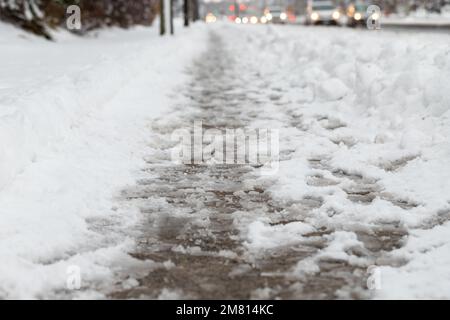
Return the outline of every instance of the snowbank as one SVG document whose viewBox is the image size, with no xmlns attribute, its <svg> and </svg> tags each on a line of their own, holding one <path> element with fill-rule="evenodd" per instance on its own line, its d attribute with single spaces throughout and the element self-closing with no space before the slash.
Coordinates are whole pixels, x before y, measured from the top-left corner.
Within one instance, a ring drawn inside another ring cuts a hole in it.
<svg viewBox="0 0 450 320">
<path fill-rule="evenodd" d="M 263 179 L 277 181 L 270 189 L 274 200 L 293 205 L 283 213 L 298 212 L 294 217 L 315 227 L 335 230 L 334 236 L 342 230 L 354 236 L 360 227 L 369 228 L 378 225 L 397 225 L 408 230 L 409 235 L 403 248 L 391 252 L 391 261 L 405 261 L 405 266 L 381 268 L 382 290 L 373 293 L 380 298 L 431 297 L 450 298 L 450 273 L 447 267 L 450 254 L 448 247 L 450 211 L 450 143 L 448 139 L 450 132 L 450 35 L 441 34 L 359 30 L 318 27 L 237 26 L 254 34 L 251 38 L 242 32 L 240 45 L 235 46 L 243 65 L 251 65 L 254 70 L 263 65 L 260 77 L 278 85 L 267 90 L 282 92 L 282 98 L 274 102 L 264 102 L 257 112 L 281 120 L 261 123 L 261 128 L 279 128 L 281 161 L 279 171 L 275 176 Z M 269 238 L 280 245 L 301 240 L 301 234 L 281 227 L 255 222 L 242 232 L 249 245 L 265 247 Z M 355 187 L 372 190 L 375 198 L 365 203 L 352 200 L 348 191 Z M 347 252 L 350 248 L 345 242 L 333 248 L 333 256 L 350 262 L 355 256 L 350 257 Z M 302 199 L 320 199 L 319 207 L 302 210 Z M 311 260 L 316 263 L 331 248 L 331 244 Z M 375 261 L 358 259 L 359 267 L 368 267 Z M 239 36 L 230 31 L 226 33 L 230 40 Z M 277 246 L 269 241 L 271 247 Z"/>
<path fill-rule="evenodd" d="M 113 199 L 127 183 L 133 183 L 139 172 L 132 172 L 142 165 L 142 157 L 145 147 L 147 120 L 160 114 L 167 106 L 167 94 L 186 79 L 182 75 L 183 67 L 201 51 L 204 33 L 198 25 L 188 31 L 179 29 L 178 35 L 172 38 L 159 39 L 156 29 L 137 28 L 130 31 L 112 30 L 84 39 L 65 34 L 56 35 L 56 43 L 39 39 L 0 23 L 0 59 L 2 63 L 0 79 L 0 250 L 0 298 L 32 298 L 47 297 L 57 290 L 64 293 L 69 265 L 80 266 L 84 288 L 89 282 L 91 288 L 109 286 L 117 275 L 117 260 L 147 268 L 150 262 L 139 262 L 125 255 L 131 244 L 123 230 L 132 226 L 139 218 L 137 210 L 113 205 Z M 96 293 L 81 291 L 84 295 L 96 297 Z M 75 292 L 65 292 L 70 297 Z M 178 54 L 183 47 L 183 56 Z"/>
</svg>

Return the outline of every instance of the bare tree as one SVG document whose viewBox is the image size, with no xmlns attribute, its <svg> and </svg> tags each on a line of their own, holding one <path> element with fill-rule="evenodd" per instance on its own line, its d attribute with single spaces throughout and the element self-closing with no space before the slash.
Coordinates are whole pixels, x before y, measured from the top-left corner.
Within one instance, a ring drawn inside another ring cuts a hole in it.
<svg viewBox="0 0 450 320">
<path fill-rule="evenodd" d="M 39 8 L 40 1 L 30 0 L 0 0 L 0 20 L 1 20 L 17 25 L 26 30 L 45 37 L 48 39 L 51 39 L 51 37 L 47 30 L 47 29 L 43 20 L 44 15 Z"/>
<path fill-rule="evenodd" d="M 151 25 L 158 10 L 159 1 L 157 0 L 89 0 L 0 0 L 0 20 L 14 24 L 28 31 L 50 38 L 48 28 L 56 27 L 60 26 L 65 28 L 66 22 L 66 11 L 68 6 L 74 4 L 79 5 L 83 14 L 82 23 L 82 30 L 73 31 L 82 34 L 90 30 L 102 27 L 115 26 L 126 28 L 136 24 L 145 25 Z"/>
</svg>

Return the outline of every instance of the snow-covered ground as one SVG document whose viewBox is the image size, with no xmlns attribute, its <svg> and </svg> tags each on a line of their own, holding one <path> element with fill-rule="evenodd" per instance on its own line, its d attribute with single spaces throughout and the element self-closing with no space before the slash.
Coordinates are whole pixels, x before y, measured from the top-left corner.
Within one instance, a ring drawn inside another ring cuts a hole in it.
<svg viewBox="0 0 450 320">
<path fill-rule="evenodd" d="M 256 26 L 219 23 L 211 26 L 198 25 L 171 38 L 159 39 L 155 29 L 115 30 L 100 33 L 97 38 L 81 39 L 60 33 L 57 43 L 46 42 L 0 24 L 0 166 L 0 298 L 73 297 L 74 292 L 65 291 L 68 267 L 75 265 L 82 269 L 84 290 L 74 296 L 97 298 L 120 279 L 133 286 L 138 278 L 152 269 L 153 262 L 133 259 L 127 253 L 134 245 L 134 225 L 142 219 L 138 208 L 115 199 L 123 189 L 141 176 L 144 155 L 155 160 L 160 156 L 147 126 L 152 118 L 162 115 L 164 123 L 176 126 L 178 120 L 194 108 L 185 100 L 186 108 L 170 111 L 177 103 L 179 88 L 185 88 L 190 77 L 182 71 L 207 48 L 209 27 L 219 39 L 235 68 L 231 77 L 240 88 L 226 88 L 232 92 L 244 91 L 245 114 L 253 116 L 250 127 L 280 129 L 280 168 L 276 175 L 245 181 L 246 189 L 265 189 L 275 203 L 284 204 L 283 210 L 267 216 L 234 212 L 234 226 L 239 229 L 242 244 L 250 257 L 261 250 L 274 249 L 309 241 L 311 234 L 322 234 L 324 247 L 292 266 L 289 274 L 300 279 L 318 274 L 322 262 L 332 260 L 364 270 L 377 265 L 382 287 L 374 292 L 373 298 L 450 298 L 450 192 L 450 118 L 450 36 L 331 28 L 290 26 Z M 306 199 L 319 205 L 308 211 L 302 210 L 300 202 Z M 346 288 L 337 296 L 348 297 L 351 290 Z M 168 205 L 159 201 L 155 207 Z"/>
<path fill-rule="evenodd" d="M 332 244 L 309 261 L 299 261 L 300 269 L 316 264 L 323 256 L 336 257 L 350 263 L 380 265 L 381 290 L 374 291 L 374 298 L 450 298 L 450 273 L 447 267 L 450 256 L 449 244 L 450 228 L 450 172 L 448 164 L 450 159 L 450 84 L 450 35 L 442 35 L 344 30 L 324 28 L 256 28 L 244 36 L 249 45 L 236 47 L 242 51 L 236 54 L 250 64 L 263 65 L 261 76 L 280 88 L 284 111 L 290 113 L 298 124 L 294 129 L 287 122 L 293 120 L 268 121 L 260 124 L 264 127 L 280 126 L 281 154 L 290 154 L 287 160 L 280 163 L 280 172 L 272 178 L 277 182 L 271 188 L 273 195 L 285 201 L 295 201 L 305 196 L 323 199 L 322 207 L 307 214 L 306 221 L 317 229 L 321 227 L 344 230 L 332 235 Z M 387 257 L 362 261 L 357 254 L 347 254 L 352 248 L 362 246 L 355 236 L 361 229 L 380 224 L 395 225 L 406 228 L 409 234 L 405 246 L 389 253 Z M 304 223 L 292 228 L 264 225 L 258 222 L 249 229 L 249 235 L 257 235 L 253 245 L 272 246 L 275 238 L 285 243 L 289 234 L 296 235 L 305 233 Z M 382 266 L 386 258 L 399 267 Z M 355 193 L 359 193 L 360 201 L 351 200 Z"/>
<path fill-rule="evenodd" d="M 106 286 L 116 280 L 118 270 L 127 264 L 146 265 L 130 258 L 125 253 L 130 242 L 122 231 L 138 221 L 138 210 L 122 210 L 114 205 L 114 198 L 125 185 L 133 182 L 145 151 L 148 119 L 158 115 L 167 108 L 167 93 L 185 80 L 181 71 L 202 49 L 204 30 L 196 26 L 185 34 L 181 29 L 173 39 L 160 39 L 156 29 L 137 28 L 130 31 L 116 30 L 104 31 L 85 39 L 62 33 L 56 35 L 57 42 L 49 42 L 24 33 L 8 25 L 0 24 L 0 234 L 0 298 L 40 298 L 57 291 L 62 295 L 73 264 L 80 267 L 86 284 L 94 290 L 96 285 Z"/>
</svg>

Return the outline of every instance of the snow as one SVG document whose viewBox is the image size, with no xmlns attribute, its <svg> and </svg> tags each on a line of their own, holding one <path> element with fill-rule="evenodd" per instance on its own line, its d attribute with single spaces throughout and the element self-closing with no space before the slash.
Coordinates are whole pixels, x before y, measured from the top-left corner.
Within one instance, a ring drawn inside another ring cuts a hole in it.
<svg viewBox="0 0 450 320">
<path fill-rule="evenodd" d="M 270 248 L 279 246 L 292 244 L 301 239 L 302 235 L 315 230 L 310 226 L 301 222 L 296 222 L 285 225 L 280 225 L 271 227 L 261 221 L 255 221 L 248 226 L 248 237 L 249 241 L 248 246 L 254 248 Z"/>
<path fill-rule="evenodd" d="M 150 262 L 142 262 L 126 256 L 126 252 L 134 245 L 129 229 L 140 219 L 139 209 L 128 207 L 116 199 L 123 187 L 134 182 L 142 165 L 146 144 L 148 119 L 155 117 L 167 108 L 167 93 L 185 80 L 181 71 L 202 49 L 202 45 L 190 46 L 191 42 L 202 44 L 204 33 L 200 27 L 194 27 L 188 32 L 181 31 L 172 39 L 160 39 L 156 29 L 137 28 L 130 31 L 117 30 L 103 31 L 85 40 L 65 33 L 56 34 L 57 42 L 47 42 L 0 23 L 0 57 L 2 73 L 0 77 L 0 223 L 0 296 L 6 298 L 37 298 L 51 296 L 55 291 L 65 291 L 67 266 L 77 265 L 81 268 L 82 286 L 90 289 L 77 292 L 66 292 L 67 296 L 76 295 L 97 297 L 96 284 L 105 286 L 114 284 L 122 267 L 117 263 L 134 264 L 136 269 L 147 268 Z M 183 48 L 184 56 L 178 56 L 178 48 Z"/>
<path fill-rule="evenodd" d="M 403 248 L 397 250 L 395 254 L 411 261 L 402 268 L 397 269 L 386 266 L 381 268 L 382 282 L 382 287 L 378 296 L 379 298 L 394 299 L 449 299 L 449 291 L 450 275 L 448 271 L 448 265 L 450 262 L 450 246 L 448 241 L 448 237 L 450 230 L 450 224 L 446 223 L 431 230 L 414 230 L 411 235 L 407 245 Z"/>
<path fill-rule="evenodd" d="M 339 100 L 345 97 L 349 90 L 343 82 L 336 78 L 332 78 L 328 80 L 326 80 L 320 84 L 319 91 L 319 96 L 328 101 L 332 101 Z"/>
<path fill-rule="evenodd" d="M 315 228 L 326 227 L 334 229 L 327 246 L 313 257 L 300 261 L 294 273 L 299 274 L 303 269 L 317 271 L 317 263 L 325 257 L 343 260 L 353 264 L 367 267 L 378 262 L 374 259 L 361 259 L 348 253 L 348 248 L 362 246 L 356 235 L 362 229 L 381 224 L 399 225 L 408 229 L 409 233 L 405 247 L 388 253 L 390 261 L 407 261 L 403 266 L 382 266 L 382 290 L 375 292 L 375 298 L 450 298 L 448 260 L 450 256 L 448 245 L 449 228 L 434 224 L 450 205 L 449 164 L 450 93 L 448 81 L 450 74 L 450 37 L 445 34 L 400 33 L 384 30 L 374 32 L 331 28 L 274 27 L 239 26 L 244 34 L 234 47 L 236 54 L 243 59 L 242 65 L 256 65 L 264 62 L 261 78 L 270 78 L 283 94 L 283 100 L 272 106 L 265 105 L 259 112 L 274 120 L 257 123 L 280 130 L 280 153 L 290 155 L 281 159 L 279 171 L 274 176 L 261 179 L 254 184 L 269 185 L 268 181 L 276 181 L 270 188 L 271 194 L 278 202 L 291 203 L 309 197 L 321 199 L 321 206 L 299 216 L 303 222 L 290 222 L 292 230 L 286 226 L 270 225 L 270 221 L 256 221 L 247 225 L 242 232 L 250 249 L 280 247 L 302 241 L 302 230 L 304 221 Z M 344 190 L 363 187 L 374 191 L 375 199 L 369 204 L 351 201 Z M 334 180 L 337 184 L 318 187 L 306 183 L 315 175 Z M 319 168 L 313 167 L 308 163 L 310 159 L 319 161 Z M 411 205 L 404 209 L 394 201 L 402 201 Z M 236 223 L 242 230 L 245 219 L 237 219 Z M 227 39 L 238 36 L 227 29 Z M 332 172 L 344 171 L 344 176 L 335 176 Z M 290 114 L 291 118 L 279 116 L 282 112 Z M 245 38 L 250 33 L 254 34 L 251 40 Z M 291 126 L 293 120 L 297 128 Z"/>
</svg>

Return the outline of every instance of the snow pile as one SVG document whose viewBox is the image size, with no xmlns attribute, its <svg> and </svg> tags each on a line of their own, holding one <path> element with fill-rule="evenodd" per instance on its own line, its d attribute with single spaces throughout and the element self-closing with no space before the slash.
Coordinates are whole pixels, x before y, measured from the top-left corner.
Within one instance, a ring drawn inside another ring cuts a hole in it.
<svg viewBox="0 0 450 320">
<path fill-rule="evenodd" d="M 143 268 L 148 268 L 150 262 L 139 262 L 127 256 L 126 252 L 132 244 L 124 230 L 131 228 L 140 217 L 137 209 L 118 205 L 114 198 L 125 185 L 134 182 L 138 172 L 132 172 L 141 166 L 148 132 L 146 126 L 149 118 L 159 115 L 167 106 L 167 94 L 186 79 L 182 75 L 183 66 L 203 50 L 201 45 L 191 46 L 190 43 L 203 43 L 204 32 L 198 26 L 171 39 L 160 39 L 156 29 L 135 28 L 131 31 L 115 30 L 103 32 L 97 37 L 82 39 L 66 34 L 58 34 L 54 43 L 29 36 L 11 27 L 0 24 L 0 60 L 3 64 L 0 79 L 0 258 L 0 298 L 34 298 L 51 296 L 53 291 L 65 292 L 68 266 L 75 265 L 81 269 L 82 288 L 92 287 L 92 292 L 66 292 L 69 297 L 79 293 L 89 297 L 99 297 L 95 290 L 112 285 L 117 279 L 119 270 L 118 261 L 135 266 L 137 274 Z M 183 56 L 178 55 L 179 47 L 183 48 Z"/>
<path fill-rule="evenodd" d="M 382 289 L 376 292 L 376 297 L 450 297 L 450 273 L 446 267 L 449 256 L 448 248 L 450 197 L 450 170 L 448 164 L 450 160 L 450 88 L 448 81 L 450 74 L 450 38 L 447 34 L 398 33 L 387 30 L 375 31 L 322 28 L 238 26 L 255 33 L 250 40 L 242 32 L 240 45 L 235 46 L 243 65 L 250 65 L 249 70 L 256 70 L 264 61 L 260 76 L 279 86 L 266 89 L 281 92 L 282 99 L 263 103 L 258 112 L 278 120 L 259 122 L 260 127 L 280 129 L 280 169 L 275 176 L 261 179 L 277 181 L 269 190 L 277 202 L 293 204 L 279 214 L 287 215 L 305 199 L 321 199 L 318 207 L 298 212 L 294 218 L 311 225 L 316 229 L 324 228 L 334 230 L 326 247 L 305 263 L 309 270 L 318 270 L 312 266 L 331 251 L 331 257 L 366 268 L 379 262 L 376 258 L 360 259 L 348 254 L 349 246 L 345 245 L 345 238 L 353 246 L 365 246 L 355 238 L 376 226 L 389 226 L 407 230 L 408 236 L 397 239 L 407 244 L 398 250 L 383 253 L 392 264 L 404 260 L 403 266 L 382 266 Z M 255 222 L 242 232 L 249 243 L 265 248 L 269 238 L 280 245 L 302 241 L 301 234 L 286 227 Z M 226 36 L 231 39 L 238 36 L 229 31 Z M 336 237 L 344 230 L 345 237 Z"/>
<path fill-rule="evenodd" d="M 248 237 L 249 241 L 247 244 L 248 247 L 257 249 L 262 248 L 271 248 L 280 246 L 293 244 L 301 239 L 301 235 L 315 231 L 310 225 L 299 222 L 295 222 L 284 225 L 270 226 L 261 221 L 256 221 L 248 225 Z"/>
<path fill-rule="evenodd" d="M 13 66 L 7 66 L 3 85 L 7 92 L 1 96 L 1 120 L 0 133 L 1 139 L 0 188 L 4 187 L 29 164 L 38 160 L 38 154 L 44 148 L 53 148 L 64 142 L 73 131 L 94 111 L 104 107 L 113 97 L 115 93 L 143 69 L 155 62 L 151 60 L 139 59 L 139 52 L 145 49 L 140 43 L 131 41 L 127 48 L 119 43 L 119 38 L 112 42 L 102 41 L 102 45 L 96 44 L 94 39 L 81 43 L 74 38 L 66 43 L 48 43 L 37 39 L 21 40 L 8 36 L 2 43 L 2 61 L 14 61 Z M 108 55 L 109 50 L 119 50 L 113 55 Z M 84 44 L 86 52 L 80 54 Z"/>
<path fill-rule="evenodd" d="M 411 262 L 398 269 L 386 266 L 381 268 L 382 282 L 382 287 L 378 297 L 388 299 L 449 299 L 449 291 L 450 275 L 448 270 L 448 266 L 450 262 L 450 244 L 448 240 L 450 232 L 450 223 L 444 225 L 435 227 L 432 231 L 428 230 L 415 230 L 411 232 L 410 238 L 405 248 L 400 249 L 396 254 L 406 259 Z"/>
</svg>

